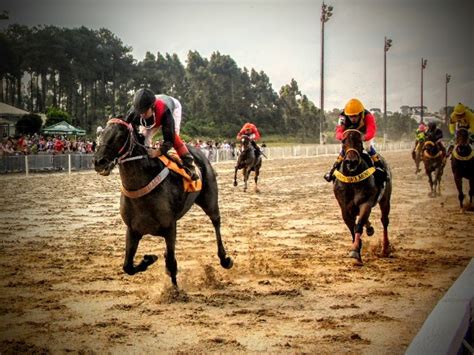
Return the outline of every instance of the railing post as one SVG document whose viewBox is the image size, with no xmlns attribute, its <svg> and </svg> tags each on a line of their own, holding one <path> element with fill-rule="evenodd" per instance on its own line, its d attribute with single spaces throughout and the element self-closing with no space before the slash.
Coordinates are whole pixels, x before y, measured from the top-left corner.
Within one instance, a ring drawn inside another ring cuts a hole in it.
<svg viewBox="0 0 474 355">
<path fill-rule="evenodd" d="M 70 176 L 71 173 L 71 154 L 68 154 L 68 172 Z"/>
<path fill-rule="evenodd" d="M 30 175 L 29 174 L 28 158 L 28 155 L 25 155 L 25 168 L 26 176 Z"/>
</svg>

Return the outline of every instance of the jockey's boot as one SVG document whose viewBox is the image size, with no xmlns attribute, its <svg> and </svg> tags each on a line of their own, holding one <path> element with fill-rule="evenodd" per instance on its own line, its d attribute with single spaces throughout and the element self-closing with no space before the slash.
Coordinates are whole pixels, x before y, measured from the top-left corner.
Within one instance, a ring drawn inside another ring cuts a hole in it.
<svg viewBox="0 0 474 355">
<path fill-rule="evenodd" d="M 193 156 L 189 153 L 182 155 L 181 159 L 183 163 L 183 167 L 189 175 L 191 179 L 195 181 L 199 179 L 199 175 L 197 174 L 196 169 L 194 164 L 194 160 Z"/>
<path fill-rule="evenodd" d="M 261 154 L 261 152 L 260 148 L 254 140 L 251 140 L 251 143 L 255 150 L 255 155 L 257 159 Z"/>
<path fill-rule="evenodd" d="M 374 176 L 375 176 L 377 184 L 381 185 L 382 187 L 389 179 L 389 177 L 385 167 L 381 161 L 380 160 L 377 154 L 375 154 L 371 156 L 374 166 L 376 169 Z"/>
<path fill-rule="evenodd" d="M 333 164 L 332 168 L 322 177 L 328 182 L 332 182 L 331 181 L 335 180 L 335 176 L 333 175 L 336 169 L 338 169 L 342 161 L 338 160 Z"/>
</svg>

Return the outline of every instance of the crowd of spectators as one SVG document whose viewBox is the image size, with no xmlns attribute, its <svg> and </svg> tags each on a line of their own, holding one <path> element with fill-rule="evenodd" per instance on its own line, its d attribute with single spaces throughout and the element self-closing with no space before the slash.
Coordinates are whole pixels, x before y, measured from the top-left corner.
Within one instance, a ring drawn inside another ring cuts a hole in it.
<svg viewBox="0 0 474 355">
<path fill-rule="evenodd" d="M 57 135 L 53 136 L 35 134 L 33 135 L 23 135 L 15 137 L 4 137 L 0 142 L 0 156 L 13 155 L 46 154 L 66 154 L 70 153 L 79 154 L 94 154 L 96 147 L 96 141 L 80 137 L 66 136 Z M 211 140 L 206 141 L 197 139 L 190 142 L 189 144 L 202 150 L 206 156 L 210 161 L 214 161 L 218 151 L 226 151 L 233 159 L 237 155 L 235 142 L 223 141 L 223 142 Z M 156 141 L 156 148 L 160 145 L 161 141 Z"/>
<path fill-rule="evenodd" d="M 23 135 L 15 137 L 4 137 L 0 142 L 0 156 L 7 155 L 49 154 L 63 154 L 67 153 L 86 154 L 90 154 L 94 153 L 96 145 L 95 141 L 82 138 L 69 137 L 60 135 L 50 136 L 35 134 L 33 135 Z"/>
</svg>

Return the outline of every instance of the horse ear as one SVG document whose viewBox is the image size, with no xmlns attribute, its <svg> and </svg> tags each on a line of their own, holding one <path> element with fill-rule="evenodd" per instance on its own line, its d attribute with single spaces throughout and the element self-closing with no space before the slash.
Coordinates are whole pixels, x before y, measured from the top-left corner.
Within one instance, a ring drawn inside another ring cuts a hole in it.
<svg viewBox="0 0 474 355">
<path fill-rule="evenodd" d="M 132 123 L 138 119 L 138 115 L 137 115 L 135 110 L 132 107 L 127 113 L 125 117 L 125 121 L 128 123 Z"/>
</svg>

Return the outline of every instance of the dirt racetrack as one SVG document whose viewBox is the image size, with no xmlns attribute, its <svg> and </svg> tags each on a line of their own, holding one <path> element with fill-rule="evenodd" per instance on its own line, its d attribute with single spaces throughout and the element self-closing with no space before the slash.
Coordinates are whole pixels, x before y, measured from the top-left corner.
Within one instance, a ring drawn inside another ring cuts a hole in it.
<svg viewBox="0 0 474 355">
<path fill-rule="evenodd" d="M 364 235 L 363 266 L 357 268 L 347 256 L 351 241 L 330 185 L 321 178 L 335 157 L 264 160 L 259 195 L 253 192 L 253 179 L 248 193 L 242 193 L 243 186 L 232 187 L 233 162 L 217 164 L 224 242 L 235 263 L 230 271 L 219 266 L 212 224 L 196 205 L 178 224 L 177 260 L 179 292 L 174 291 L 164 266 L 164 240 L 146 235 L 138 248 L 137 261 L 145 254 L 158 254 L 160 259 L 144 273 L 128 276 L 122 272 L 125 227 L 119 215 L 119 177 L 116 171 L 110 177 L 102 177 L 93 172 L 20 176 L 1 176 L 0 207 L 0 353 L 38 352 L 49 353 L 210 353 L 261 352 L 284 353 L 403 353 L 433 308 L 474 255 L 473 212 L 460 213 L 450 165 L 445 168 L 441 197 L 429 198 L 427 177 L 416 179 L 409 151 L 384 153 L 392 167 L 394 187 L 389 235 L 394 250 L 390 258 L 377 257 L 382 230 L 378 208 L 373 210 L 372 219 L 376 232 L 372 238 Z"/>
</svg>

